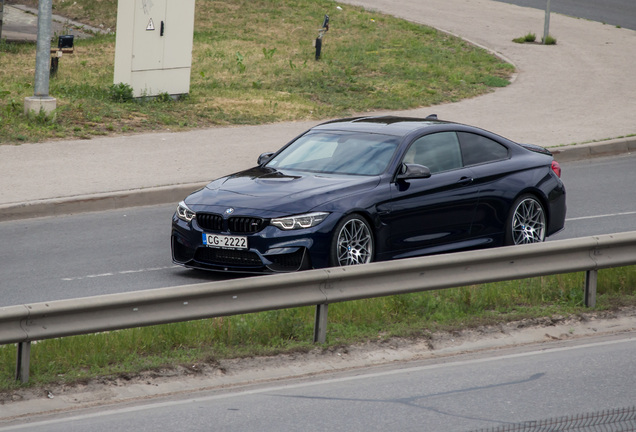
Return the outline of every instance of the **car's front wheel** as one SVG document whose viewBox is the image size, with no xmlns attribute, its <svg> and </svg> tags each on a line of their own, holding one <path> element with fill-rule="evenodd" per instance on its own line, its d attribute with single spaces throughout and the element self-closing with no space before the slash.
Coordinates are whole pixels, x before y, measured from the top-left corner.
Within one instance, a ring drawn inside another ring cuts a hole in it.
<svg viewBox="0 0 636 432">
<path fill-rule="evenodd" d="M 542 242 L 545 240 L 546 226 L 546 216 L 543 206 L 537 198 L 531 195 L 523 195 L 516 200 L 513 205 L 506 226 L 506 237 L 505 241 L 507 245 L 515 245 Z"/>
<path fill-rule="evenodd" d="M 344 218 L 339 222 L 334 231 L 331 245 L 330 256 L 330 266 L 344 266 L 369 263 L 373 260 L 374 246 L 374 242 L 372 230 L 366 220 L 361 216 L 353 214 Z"/>
</svg>

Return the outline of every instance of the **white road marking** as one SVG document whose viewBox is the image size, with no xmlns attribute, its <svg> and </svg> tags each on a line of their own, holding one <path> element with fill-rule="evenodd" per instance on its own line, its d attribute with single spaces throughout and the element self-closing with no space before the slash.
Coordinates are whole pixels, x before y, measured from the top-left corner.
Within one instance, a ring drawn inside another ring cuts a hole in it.
<svg viewBox="0 0 636 432">
<path fill-rule="evenodd" d="M 630 215 L 636 215 L 636 211 L 631 211 L 633 212 L 626 212 L 607 214 L 603 215 L 589 216 L 573 218 L 566 218 L 566 222 L 581 220 L 590 219 L 595 219 L 599 218 L 612 217 Z"/>
<path fill-rule="evenodd" d="M 132 270 L 126 270 L 117 272 L 113 272 L 81 276 L 62 278 L 63 281 L 75 281 L 87 279 L 106 277 L 113 276 L 133 274 L 140 273 L 165 270 L 167 269 L 180 268 L 180 266 L 176 265 L 171 266 L 157 267 L 140 269 Z"/>
</svg>

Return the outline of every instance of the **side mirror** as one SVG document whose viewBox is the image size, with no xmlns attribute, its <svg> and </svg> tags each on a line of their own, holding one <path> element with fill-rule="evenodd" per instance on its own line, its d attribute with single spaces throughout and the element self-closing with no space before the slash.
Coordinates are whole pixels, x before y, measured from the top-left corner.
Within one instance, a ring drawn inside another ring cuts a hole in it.
<svg viewBox="0 0 636 432">
<path fill-rule="evenodd" d="M 260 166 L 266 164 L 272 157 L 275 153 L 276 152 L 267 152 L 262 154 L 258 157 L 257 164 Z"/>
<path fill-rule="evenodd" d="M 414 179 L 421 178 L 427 178 L 431 177 L 431 172 L 429 168 L 425 166 L 417 164 L 409 164 L 403 163 L 401 166 L 397 176 L 398 180 Z"/>
</svg>

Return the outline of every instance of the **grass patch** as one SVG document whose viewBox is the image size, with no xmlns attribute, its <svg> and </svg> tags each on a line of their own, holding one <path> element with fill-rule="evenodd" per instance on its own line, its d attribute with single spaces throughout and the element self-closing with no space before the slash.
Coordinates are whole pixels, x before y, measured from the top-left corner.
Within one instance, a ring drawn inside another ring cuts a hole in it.
<svg viewBox="0 0 636 432">
<path fill-rule="evenodd" d="M 557 41 L 553 36 L 549 35 L 544 39 L 542 39 L 542 43 L 546 45 L 556 45 Z"/>
<path fill-rule="evenodd" d="M 513 42 L 518 43 L 534 43 L 536 40 L 536 34 L 530 32 L 524 36 L 517 38 L 513 39 Z"/>
<path fill-rule="evenodd" d="M 215 362 L 220 359 L 308 351 L 316 347 L 311 343 L 313 332 L 314 306 L 235 316 L 42 341 L 32 345 L 30 383 L 23 385 L 14 381 L 16 348 L 12 345 L 0 347 L 0 392 L 25 387 L 38 387 L 53 383 L 75 383 L 102 376 L 123 376 L 165 367 Z M 583 305 L 584 273 L 577 273 L 504 282 L 332 304 L 329 308 L 327 339 L 324 349 L 366 341 L 374 341 L 395 337 L 422 338 L 436 331 L 451 331 L 524 319 L 581 314 L 588 310 Z M 611 310 L 636 304 L 636 266 L 599 271 L 596 310 Z"/>
<path fill-rule="evenodd" d="M 489 92 L 495 87 L 507 85 L 514 68 L 488 53 L 461 40 L 430 28 L 347 5 L 338 11 L 336 2 L 325 0 L 238 0 L 231 2 L 197 1 L 190 92 L 188 97 L 175 101 L 159 98 L 152 100 L 128 100 L 124 89 L 113 88 L 115 35 L 102 35 L 75 41 L 75 54 L 61 57 L 57 76 L 50 80 L 50 95 L 57 99 L 56 121 L 47 125 L 23 116 L 23 98 L 33 95 L 35 46 L 1 43 L 0 48 L 0 143 L 34 142 L 59 138 L 89 138 L 96 135 L 184 129 L 234 124 L 259 124 L 271 122 L 330 118 L 377 110 L 399 110 L 456 101 Z M 73 2 L 53 0 L 54 13 L 106 29 L 116 29 L 116 0 L 78 0 Z M 331 16 L 330 29 L 324 39 L 321 60 L 316 62 L 312 44 L 325 12 Z M 37 7 L 37 1 L 24 1 Z"/>
</svg>

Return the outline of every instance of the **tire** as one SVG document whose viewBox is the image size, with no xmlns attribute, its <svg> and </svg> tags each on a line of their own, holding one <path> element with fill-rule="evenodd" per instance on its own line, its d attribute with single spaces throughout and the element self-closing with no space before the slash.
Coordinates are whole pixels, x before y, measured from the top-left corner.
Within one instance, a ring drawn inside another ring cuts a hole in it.
<svg viewBox="0 0 636 432">
<path fill-rule="evenodd" d="M 342 219 L 337 225 L 333 232 L 330 250 L 330 266 L 335 267 L 369 263 L 373 261 L 374 247 L 374 240 L 372 230 L 366 220 L 361 216 L 354 214 Z"/>
<path fill-rule="evenodd" d="M 546 226 L 546 216 L 544 208 L 540 201 L 532 195 L 523 195 L 516 200 L 511 208 L 511 211 L 506 224 L 505 245 L 516 245 L 542 242 L 545 240 Z"/>
</svg>

